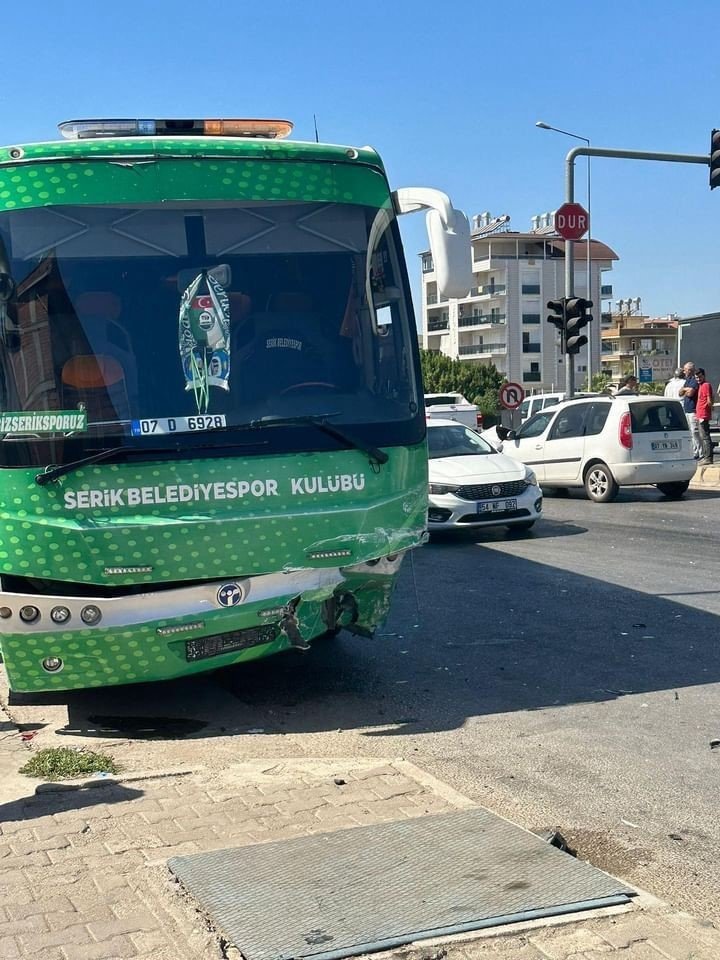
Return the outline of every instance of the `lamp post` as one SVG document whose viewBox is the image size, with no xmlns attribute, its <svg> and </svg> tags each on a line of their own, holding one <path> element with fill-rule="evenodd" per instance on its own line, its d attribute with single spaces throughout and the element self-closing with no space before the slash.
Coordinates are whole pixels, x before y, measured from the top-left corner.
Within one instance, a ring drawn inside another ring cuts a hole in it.
<svg viewBox="0 0 720 960">
<path fill-rule="evenodd" d="M 587 299 L 592 301 L 591 280 L 591 249 L 590 245 L 592 229 L 591 204 L 591 172 L 590 155 L 587 159 L 587 201 L 589 228 L 586 243 L 586 281 Z M 590 147 L 591 143 L 590 139 L 561 129 L 550 125 L 542 121 L 537 121 L 535 125 L 541 129 L 553 131 L 583 141 Z M 591 390 L 592 368 L 592 347 L 593 337 L 591 330 L 588 340 L 588 352 L 587 375 L 588 390 Z M 599 300 L 596 316 L 600 317 L 602 304 Z M 575 362 L 570 359 L 565 362 Z M 568 291 L 564 292 L 568 295 Z"/>
</svg>

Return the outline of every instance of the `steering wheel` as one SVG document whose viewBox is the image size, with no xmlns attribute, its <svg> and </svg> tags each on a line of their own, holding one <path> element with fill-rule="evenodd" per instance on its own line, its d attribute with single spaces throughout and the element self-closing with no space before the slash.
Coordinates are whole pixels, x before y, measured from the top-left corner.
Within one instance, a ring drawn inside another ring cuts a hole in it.
<svg viewBox="0 0 720 960">
<path fill-rule="evenodd" d="M 292 385 L 282 390 L 279 395 L 283 396 L 289 393 L 297 390 L 306 389 L 318 388 L 341 392 L 341 387 L 332 383 L 321 381 L 306 381 Z"/>
</svg>

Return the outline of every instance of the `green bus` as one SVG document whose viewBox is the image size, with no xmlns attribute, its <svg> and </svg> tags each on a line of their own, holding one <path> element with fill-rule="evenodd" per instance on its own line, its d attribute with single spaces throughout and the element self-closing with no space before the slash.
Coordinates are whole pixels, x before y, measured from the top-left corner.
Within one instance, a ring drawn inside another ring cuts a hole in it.
<svg viewBox="0 0 720 960">
<path fill-rule="evenodd" d="M 440 191 L 424 188 L 391 191 L 381 159 L 373 149 L 286 140 L 293 124 L 274 120 L 108 120 L 62 122 L 63 140 L 0 147 L 0 648 L 12 692 L 30 693 L 169 679 L 311 645 L 314 639 L 344 629 L 369 637 L 385 617 L 403 554 L 425 540 L 427 492 L 425 422 L 415 323 L 397 222 L 398 214 L 425 208 L 440 296 L 465 296 L 471 284 L 468 219 Z"/>
</svg>

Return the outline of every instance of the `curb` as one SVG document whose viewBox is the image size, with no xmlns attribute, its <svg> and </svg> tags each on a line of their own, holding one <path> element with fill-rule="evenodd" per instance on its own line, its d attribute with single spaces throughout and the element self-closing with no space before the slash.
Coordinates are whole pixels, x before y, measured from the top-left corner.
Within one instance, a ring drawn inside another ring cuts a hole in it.
<svg viewBox="0 0 720 960">
<path fill-rule="evenodd" d="M 698 466 L 695 474 L 690 482 L 690 489 L 699 490 L 720 490 L 720 464 Z"/>
</svg>

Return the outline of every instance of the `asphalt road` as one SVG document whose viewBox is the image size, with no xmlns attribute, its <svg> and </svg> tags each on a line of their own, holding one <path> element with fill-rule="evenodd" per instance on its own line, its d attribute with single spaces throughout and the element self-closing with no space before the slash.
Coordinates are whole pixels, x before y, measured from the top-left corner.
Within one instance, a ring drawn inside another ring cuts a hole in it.
<svg viewBox="0 0 720 960">
<path fill-rule="evenodd" d="M 238 757 L 407 757 L 491 809 L 531 829 L 559 828 L 581 856 L 701 917 L 720 921 L 718 793 L 720 753 L 710 742 L 720 738 L 720 646 L 717 629 L 720 612 L 720 494 L 690 492 L 682 502 L 667 502 L 649 487 L 623 492 L 614 504 L 593 505 L 576 492 L 565 498 L 546 498 L 545 518 L 529 534 L 510 536 L 504 530 L 450 537 L 423 547 L 405 564 L 390 621 L 372 641 L 343 635 L 304 654 L 294 653 L 191 681 L 66 695 L 68 710 L 60 732 L 84 738 L 114 736 L 133 747 L 138 763 L 190 758 L 207 763 L 222 753 Z M 23 720 L 41 719 L 44 707 L 21 710 Z"/>
</svg>

